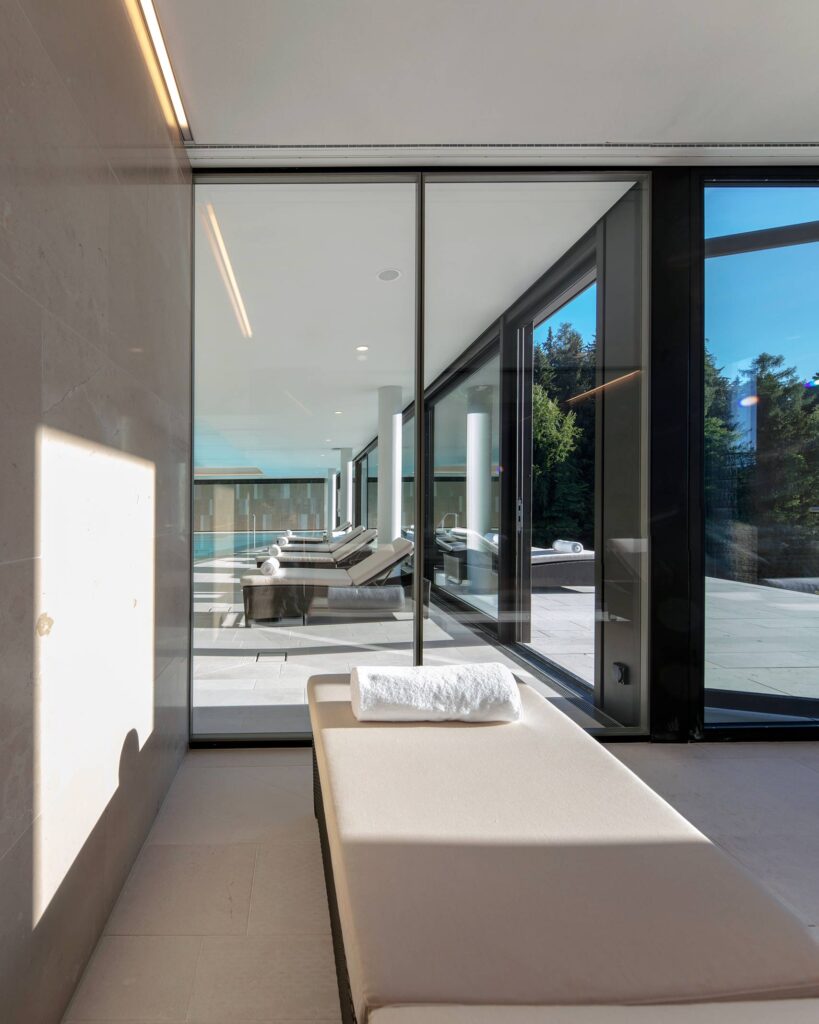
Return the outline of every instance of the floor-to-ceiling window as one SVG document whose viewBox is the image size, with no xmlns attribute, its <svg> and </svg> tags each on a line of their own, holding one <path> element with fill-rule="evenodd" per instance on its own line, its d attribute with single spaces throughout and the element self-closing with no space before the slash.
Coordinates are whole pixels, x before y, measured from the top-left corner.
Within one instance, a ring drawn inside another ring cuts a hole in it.
<svg viewBox="0 0 819 1024">
<path fill-rule="evenodd" d="M 268 738 L 309 733 L 304 687 L 310 675 L 348 671 L 356 661 L 410 662 L 412 649 L 412 612 L 404 563 L 411 561 L 411 545 L 390 556 L 389 540 L 375 533 L 380 522 L 397 536 L 405 519 L 401 479 L 413 473 L 412 461 L 383 459 L 384 446 L 402 453 L 401 411 L 414 397 L 415 301 L 415 181 L 202 179 L 196 184 L 194 447 L 194 564 L 192 733 L 193 739 Z M 336 537 L 336 528 L 356 517 L 363 528 L 352 538 Z M 383 586 L 377 608 L 367 601 L 366 587 L 375 581 Z M 376 443 L 354 469 L 353 461 L 376 437 Z"/>
<path fill-rule="evenodd" d="M 712 182 L 705 189 L 705 356 L 704 367 L 705 545 L 705 683 L 706 722 L 713 724 L 761 723 L 784 724 L 819 720 L 819 185 Z"/>
<path fill-rule="evenodd" d="M 195 433 L 196 511 L 193 706 L 194 739 L 306 733 L 305 682 L 313 673 L 348 672 L 355 663 L 409 661 L 422 633 L 425 662 L 512 657 L 548 693 L 561 693 L 587 724 L 638 729 L 645 725 L 645 428 L 643 238 L 645 179 L 613 174 L 574 179 L 571 175 L 449 176 L 341 176 L 331 181 L 284 176 L 229 181 L 203 177 L 197 184 Z M 424 268 L 423 396 L 414 381 L 419 329 L 415 270 Z M 424 235 L 417 235 L 415 200 L 418 187 L 425 191 Z M 417 402 L 426 434 L 417 450 Z M 357 580 L 382 555 L 389 565 Z M 356 537 L 336 536 L 349 520 Z M 412 595 L 425 599 L 423 620 Z"/>
<path fill-rule="evenodd" d="M 646 632 L 644 625 L 648 606 L 646 269 L 644 182 L 613 176 L 585 182 L 510 175 L 474 179 L 429 175 L 426 186 L 425 357 L 431 439 L 427 471 L 426 578 L 436 599 L 463 623 L 467 623 L 594 708 L 598 724 L 644 730 L 647 721 Z"/>
</svg>

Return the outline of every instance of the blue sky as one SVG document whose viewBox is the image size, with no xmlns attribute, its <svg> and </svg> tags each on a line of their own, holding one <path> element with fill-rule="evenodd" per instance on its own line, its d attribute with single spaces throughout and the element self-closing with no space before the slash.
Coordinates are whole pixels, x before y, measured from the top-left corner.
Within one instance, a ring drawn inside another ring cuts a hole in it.
<svg viewBox="0 0 819 1024">
<path fill-rule="evenodd" d="M 730 378 L 763 351 L 784 356 L 788 366 L 794 366 L 804 380 L 819 372 L 819 242 L 706 260 L 705 275 L 706 298 L 705 333 L 718 364 Z M 819 187 L 708 187 L 705 202 L 705 232 L 707 237 L 819 220 Z M 543 342 L 550 325 L 555 331 L 562 322 L 570 322 L 590 342 L 596 331 L 596 286 L 591 286 L 535 329 L 535 343 Z"/>
<path fill-rule="evenodd" d="M 592 284 L 568 303 L 560 308 L 557 312 L 537 326 L 534 331 L 534 340 L 536 345 L 544 342 L 550 325 L 555 333 L 562 322 L 569 322 L 580 333 L 585 342 L 589 342 L 594 338 L 596 331 L 596 313 L 597 293 L 596 284 Z"/>
<path fill-rule="evenodd" d="M 787 366 L 795 366 L 802 379 L 811 378 L 819 369 L 819 243 L 808 244 L 707 259 L 705 274 L 705 332 L 712 354 L 729 377 L 763 351 L 784 356 Z M 819 220 L 819 187 L 707 187 L 705 195 L 705 237 Z"/>
</svg>

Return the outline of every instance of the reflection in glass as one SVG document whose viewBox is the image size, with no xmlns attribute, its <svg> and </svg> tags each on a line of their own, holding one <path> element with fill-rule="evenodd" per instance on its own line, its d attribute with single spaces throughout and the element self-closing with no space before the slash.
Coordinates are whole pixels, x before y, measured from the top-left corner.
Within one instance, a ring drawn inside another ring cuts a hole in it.
<svg viewBox="0 0 819 1024">
<path fill-rule="evenodd" d="M 532 399 L 533 469 L 532 489 L 531 606 L 531 647 L 591 687 L 595 686 L 594 637 L 596 403 L 591 392 L 597 383 L 597 286 L 593 283 L 534 327 Z"/>
<path fill-rule="evenodd" d="M 738 239 L 737 251 L 705 260 L 705 398 L 706 640 L 705 663 L 707 722 L 796 722 L 819 718 L 819 387 L 819 291 L 819 243 L 789 244 L 746 251 Z M 726 220 L 740 201 L 747 214 L 743 220 L 757 228 L 783 227 L 783 203 L 794 224 L 817 218 L 819 188 L 746 189 L 720 188 L 706 188 L 707 223 Z"/>
<path fill-rule="evenodd" d="M 499 493 L 499 391 L 500 362 L 497 354 L 433 404 L 433 460 L 434 580 L 437 586 L 495 620 L 498 616 Z"/>
<path fill-rule="evenodd" d="M 392 181 L 331 183 L 283 180 L 273 182 L 197 183 L 194 424 L 194 567 L 192 733 L 197 738 L 290 736 L 309 733 L 305 683 L 312 675 L 349 671 L 353 662 L 388 660 L 400 664 L 411 660 L 413 613 L 405 569 L 412 556 L 412 543 L 397 536 L 377 537 L 379 496 L 402 492 L 402 465 L 387 468 L 381 436 L 381 396 L 388 391 L 401 411 L 414 395 L 415 189 L 412 183 Z M 224 283 L 225 253 L 253 331 L 249 335 L 235 315 L 235 291 Z M 363 529 L 354 537 L 337 536 L 344 523 L 355 518 Z M 214 216 L 219 224 L 221 264 L 210 244 Z M 384 267 L 401 269 L 395 280 L 378 277 Z"/>
</svg>

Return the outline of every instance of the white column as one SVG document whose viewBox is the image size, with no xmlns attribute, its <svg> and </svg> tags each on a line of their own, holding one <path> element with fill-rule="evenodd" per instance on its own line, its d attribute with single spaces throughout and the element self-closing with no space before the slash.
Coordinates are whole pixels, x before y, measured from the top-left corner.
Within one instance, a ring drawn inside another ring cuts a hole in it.
<svg viewBox="0 0 819 1024">
<path fill-rule="evenodd" d="M 482 536 L 491 529 L 491 460 L 492 453 L 491 434 L 491 406 L 492 388 L 487 385 L 478 385 L 467 390 L 466 477 L 466 511 L 468 576 L 475 589 L 482 590 L 488 577 L 488 570 L 491 566 L 491 558 L 481 540 Z"/>
<path fill-rule="evenodd" d="M 402 389 L 397 386 L 384 386 L 378 390 L 378 485 L 377 522 L 379 543 L 388 543 L 400 536 L 401 518 L 402 446 Z"/>
<path fill-rule="evenodd" d="M 336 490 L 336 481 L 337 471 L 328 467 L 327 474 L 325 512 L 325 529 L 329 535 L 332 532 L 337 523 Z"/>
<path fill-rule="evenodd" d="M 338 513 L 340 522 L 353 522 L 353 471 L 352 448 L 340 448 L 340 488 Z"/>
</svg>

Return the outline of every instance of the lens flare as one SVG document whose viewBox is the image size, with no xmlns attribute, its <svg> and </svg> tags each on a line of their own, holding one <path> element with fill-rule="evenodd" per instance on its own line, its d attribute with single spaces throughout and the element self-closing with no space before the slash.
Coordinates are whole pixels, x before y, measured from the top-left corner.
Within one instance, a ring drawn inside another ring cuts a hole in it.
<svg viewBox="0 0 819 1024">
<path fill-rule="evenodd" d="M 739 400 L 739 405 L 742 407 L 747 408 L 755 406 L 759 403 L 759 397 L 756 395 L 749 395 Z"/>
</svg>

